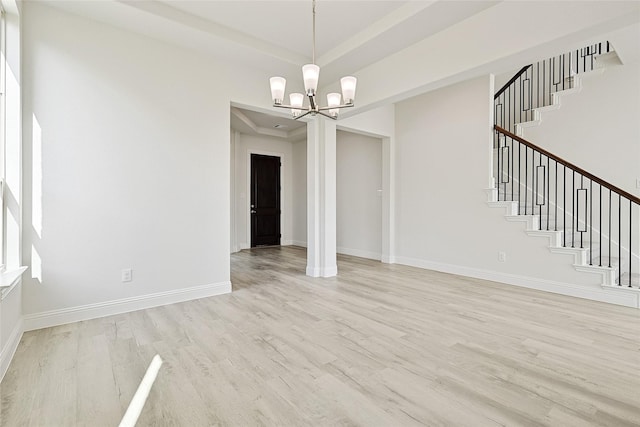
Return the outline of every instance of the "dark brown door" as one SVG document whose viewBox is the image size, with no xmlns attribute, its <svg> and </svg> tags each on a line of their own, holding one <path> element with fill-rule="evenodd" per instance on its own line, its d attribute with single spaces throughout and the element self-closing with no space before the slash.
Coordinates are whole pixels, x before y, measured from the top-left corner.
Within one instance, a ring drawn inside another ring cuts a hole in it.
<svg viewBox="0 0 640 427">
<path fill-rule="evenodd" d="M 251 154 L 251 247 L 270 245 L 280 245 L 280 218 L 281 214 L 280 203 L 280 173 L 281 163 L 279 157 Z"/>
</svg>

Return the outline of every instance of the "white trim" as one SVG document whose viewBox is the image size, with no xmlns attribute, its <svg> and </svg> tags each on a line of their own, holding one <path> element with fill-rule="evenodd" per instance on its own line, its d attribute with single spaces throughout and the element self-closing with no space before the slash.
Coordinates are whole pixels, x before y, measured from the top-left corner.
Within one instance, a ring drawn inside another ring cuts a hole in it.
<svg viewBox="0 0 640 427">
<path fill-rule="evenodd" d="M 307 247 L 307 243 L 306 241 L 292 240 L 290 241 L 290 245 L 302 247 L 306 248 Z"/>
<path fill-rule="evenodd" d="M 523 276 L 468 267 L 410 258 L 406 257 L 396 257 L 396 263 L 431 270 L 498 282 L 511 285 L 560 294 L 575 297 L 636 308 L 640 308 L 640 293 L 634 292 L 625 292 L 621 289 L 609 289 L 596 285 L 592 287 L 565 283 Z"/>
<path fill-rule="evenodd" d="M 0 349 L 0 383 L 2 380 L 14 356 L 22 337 L 24 331 L 23 326 L 23 320 L 20 318 L 10 335 L 4 348 Z"/>
<path fill-rule="evenodd" d="M 337 276 L 338 272 L 337 265 L 333 265 L 335 266 L 325 266 L 320 269 L 321 273 L 321 276 L 325 278 L 329 277 L 333 277 Z"/>
<path fill-rule="evenodd" d="M 306 275 L 312 277 L 320 277 L 320 268 L 318 267 L 311 267 L 307 266 L 306 269 Z"/>
<path fill-rule="evenodd" d="M 337 253 L 341 254 L 370 259 L 381 261 L 381 254 L 378 252 L 373 252 L 364 250 L 356 249 L 341 247 L 336 248 Z"/>
<path fill-rule="evenodd" d="M 397 261 L 395 256 L 391 256 L 384 255 L 381 257 L 381 261 L 382 263 L 393 264 L 397 262 Z"/>
<path fill-rule="evenodd" d="M 5 271 L 0 274 L 0 301 L 5 299 L 18 285 L 21 281 L 22 274 L 29 268 L 24 266 L 9 271 Z"/>
<path fill-rule="evenodd" d="M 164 292 L 80 306 L 26 315 L 24 317 L 24 331 L 30 331 L 80 321 L 124 313 L 160 306 L 230 293 L 231 289 L 231 281 L 223 282 Z"/>
</svg>

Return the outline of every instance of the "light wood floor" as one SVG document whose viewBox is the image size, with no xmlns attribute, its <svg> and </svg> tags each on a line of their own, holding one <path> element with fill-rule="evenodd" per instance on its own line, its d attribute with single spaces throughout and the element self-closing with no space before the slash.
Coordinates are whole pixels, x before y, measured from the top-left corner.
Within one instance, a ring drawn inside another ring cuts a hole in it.
<svg viewBox="0 0 640 427">
<path fill-rule="evenodd" d="M 291 247 L 245 251 L 232 255 L 232 294 L 26 333 L 1 387 L 1 425 L 6 426 L 116 426 L 156 352 L 165 360 L 141 417 L 140 426 L 277 425 L 296 426 L 351 425 L 376 426 L 535 426 L 640 425 L 640 311 L 424 270 L 340 256 L 338 278 L 314 279 L 304 276 L 305 250 Z"/>
</svg>

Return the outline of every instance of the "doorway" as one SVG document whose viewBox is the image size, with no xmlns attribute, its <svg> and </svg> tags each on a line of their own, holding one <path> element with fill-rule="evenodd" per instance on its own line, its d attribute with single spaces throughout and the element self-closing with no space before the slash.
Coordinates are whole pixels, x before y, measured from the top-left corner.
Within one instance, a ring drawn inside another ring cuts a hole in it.
<svg viewBox="0 0 640 427">
<path fill-rule="evenodd" d="M 281 245 L 281 172 L 281 157 L 251 153 L 250 196 L 251 240 L 251 247 Z"/>
</svg>

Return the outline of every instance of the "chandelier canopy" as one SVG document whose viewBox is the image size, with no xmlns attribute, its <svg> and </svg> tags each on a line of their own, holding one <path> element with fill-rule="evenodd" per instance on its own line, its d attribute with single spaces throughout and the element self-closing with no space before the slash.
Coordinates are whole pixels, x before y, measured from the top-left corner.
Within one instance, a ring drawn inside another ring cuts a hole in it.
<svg viewBox="0 0 640 427">
<path fill-rule="evenodd" d="M 290 109 L 294 119 L 298 119 L 310 114 L 314 116 L 318 114 L 336 120 L 339 114 L 340 108 L 353 107 L 354 103 L 357 80 L 354 76 L 348 76 L 344 77 L 340 80 L 341 84 L 342 94 L 338 93 L 331 93 L 327 94 L 327 107 L 320 107 L 316 100 L 316 93 L 318 84 L 320 69 L 315 63 L 315 17 L 316 13 L 315 8 L 315 0 L 312 0 L 312 32 L 313 36 L 312 45 L 312 63 L 303 65 L 302 70 L 305 90 L 305 94 L 302 93 L 290 93 L 289 98 L 290 105 L 282 104 L 285 95 L 286 79 L 282 77 L 270 77 L 270 83 L 271 91 L 274 107 L 285 108 Z M 309 100 L 309 105 L 304 107 L 304 101 L 305 95 Z"/>
</svg>

